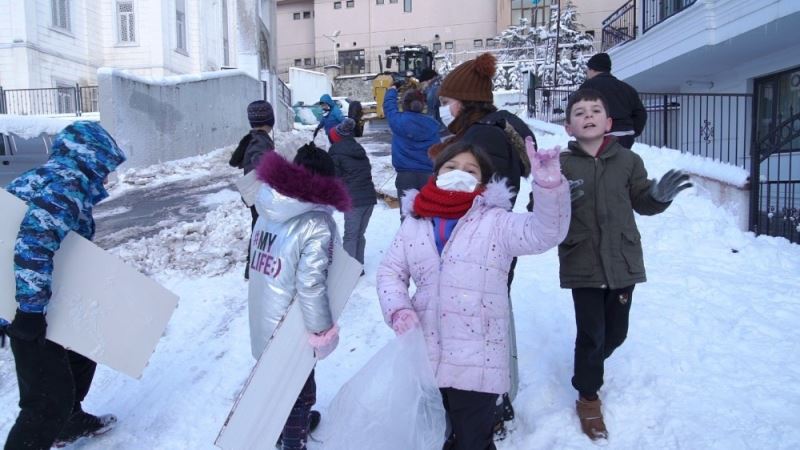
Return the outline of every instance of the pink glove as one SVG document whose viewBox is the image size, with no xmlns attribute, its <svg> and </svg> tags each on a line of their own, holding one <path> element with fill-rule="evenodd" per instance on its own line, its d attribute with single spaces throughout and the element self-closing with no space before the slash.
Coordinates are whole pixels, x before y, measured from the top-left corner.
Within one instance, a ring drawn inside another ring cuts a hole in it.
<svg viewBox="0 0 800 450">
<path fill-rule="evenodd" d="M 531 170 L 535 183 L 540 186 L 546 188 L 553 188 L 559 186 L 562 180 L 559 155 L 561 151 L 560 145 L 554 148 L 536 151 L 531 137 L 526 137 L 526 148 L 531 164 Z"/>
<path fill-rule="evenodd" d="M 392 317 L 392 327 L 398 336 L 421 324 L 420 323 L 417 315 L 412 309 L 402 309 L 395 312 Z"/>
<path fill-rule="evenodd" d="M 323 332 L 315 334 L 309 334 L 308 341 L 313 348 L 314 346 L 315 355 L 319 360 L 326 358 L 337 347 L 339 340 L 339 327 L 336 325 Z"/>
</svg>

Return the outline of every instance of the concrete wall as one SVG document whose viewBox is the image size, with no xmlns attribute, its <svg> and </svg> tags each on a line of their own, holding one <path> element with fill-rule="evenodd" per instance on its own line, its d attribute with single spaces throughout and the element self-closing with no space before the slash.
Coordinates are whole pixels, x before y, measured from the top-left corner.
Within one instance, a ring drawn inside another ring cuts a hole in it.
<svg viewBox="0 0 800 450">
<path fill-rule="evenodd" d="M 214 149 L 236 144 L 249 129 L 245 108 L 251 101 L 262 98 L 262 84 L 241 71 L 222 71 L 190 76 L 171 77 L 155 82 L 110 69 L 101 69 L 98 73 L 100 92 L 100 110 L 101 122 L 115 138 L 128 155 L 127 167 L 138 167 L 201 154 Z M 208 99 L 221 99 L 212 104 Z"/>
<path fill-rule="evenodd" d="M 320 95 L 327 94 L 332 95 L 331 83 L 325 74 L 318 72 L 296 68 L 289 69 L 289 82 L 292 93 L 292 102 L 295 104 L 302 102 L 307 105 L 313 104 L 319 101 Z"/>
<path fill-rule="evenodd" d="M 374 101 L 372 90 L 372 80 L 362 76 L 345 76 L 336 78 L 334 86 L 334 96 L 345 97 L 355 100 L 359 100 L 363 103 L 365 102 Z"/>
</svg>

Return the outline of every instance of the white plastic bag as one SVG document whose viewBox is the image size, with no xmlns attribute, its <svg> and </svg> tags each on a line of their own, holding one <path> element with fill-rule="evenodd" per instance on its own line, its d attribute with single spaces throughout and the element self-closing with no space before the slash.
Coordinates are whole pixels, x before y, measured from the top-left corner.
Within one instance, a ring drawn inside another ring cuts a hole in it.
<svg viewBox="0 0 800 450">
<path fill-rule="evenodd" d="M 393 450 L 440 450 L 444 442 L 446 422 L 442 398 L 427 356 L 426 346 L 421 329 L 417 327 L 391 341 L 373 356 L 368 363 L 341 388 L 332 402 L 325 418 L 325 432 L 323 438 L 323 449 L 328 450 L 347 450 L 370 449 Z"/>
</svg>

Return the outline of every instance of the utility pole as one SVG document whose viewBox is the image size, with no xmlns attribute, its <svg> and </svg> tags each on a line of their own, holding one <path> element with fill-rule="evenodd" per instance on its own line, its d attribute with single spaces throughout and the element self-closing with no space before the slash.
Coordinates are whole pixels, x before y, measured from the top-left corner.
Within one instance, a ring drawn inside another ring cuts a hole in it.
<svg viewBox="0 0 800 450">
<path fill-rule="evenodd" d="M 558 75 L 559 53 L 560 27 L 561 19 L 561 10 L 560 12 L 561 4 L 561 0 L 558 0 L 557 8 L 557 31 L 555 48 L 554 55 L 555 59 L 554 64 L 554 87 L 558 87 Z"/>
</svg>

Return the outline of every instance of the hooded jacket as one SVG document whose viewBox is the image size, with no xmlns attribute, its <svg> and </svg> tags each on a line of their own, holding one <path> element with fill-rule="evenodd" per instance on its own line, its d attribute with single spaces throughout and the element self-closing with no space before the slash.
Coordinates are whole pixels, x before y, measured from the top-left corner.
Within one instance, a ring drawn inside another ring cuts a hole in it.
<svg viewBox="0 0 800 450">
<path fill-rule="evenodd" d="M 392 132 L 392 164 L 397 172 L 416 172 L 433 173 L 433 163 L 428 154 L 428 150 L 431 146 L 440 142 L 438 122 L 430 116 L 423 113 L 411 112 L 400 112 L 398 108 L 398 94 L 396 89 L 388 89 L 384 97 L 383 108 Z"/>
<path fill-rule="evenodd" d="M 350 210 L 350 199 L 343 184 L 338 179 L 317 175 L 303 167 L 289 162 L 274 151 L 263 156 L 257 171 L 258 177 L 265 183 L 258 192 L 255 203 L 259 216 L 251 237 L 249 296 L 249 315 L 252 356 L 258 360 L 275 329 L 293 301 L 300 303 L 306 328 L 309 333 L 323 332 L 333 326 L 327 291 L 327 269 L 331 262 L 334 246 L 341 241 L 332 215 L 334 208 L 341 211 Z"/>
<path fill-rule="evenodd" d="M 436 247 L 431 219 L 417 218 L 410 214 L 417 192 L 413 190 L 401 200 L 406 217 L 378 269 L 377 278 L 377 291 L 385 321 L 391 325 L 394 313 L 403 309 L 413 309 L 419 318 L 426 341 L 429 359 L 440 388 L 450 387 L 463 390 L 501 394 L 510 389 L 508 273 L 513 257 L 544 252 L 557 245 L 566 235 L 570 220 L 570 202 L 567 181 L 552 190 L 533 185 L 536 208 L 534 212 L 522 214 L 508 212 L 513 193 L 502 181 L 489 183 L 485 191 L 475 199 L 469 211 L 458 221 L 440 255 Z M 412 278 L 416 287 L 413 297 L 409 295 L 409 282 Z"/>
<path fill-rule="evenodd" d="M 559 246 L 561 288 L 599 288 L 620 289 L 646 280 L 640 234 L 637 228 L 634 211 L 642 215 L 654 215 L 662 212 L 671 204 L 657 202 L 649 192 L 654 181 L 647 178 L 647 172 L 640 156 L 617 142 L 615 138 L 609 138 L 608 144 L 597 158 L 590 155 L 575 140 L 568 143 L 569 152 L 560 153 L 562 172 L 569 180 L 583 179 L 582 189 L 586 193 L 572 202 L 572 220 L 567 237 Z"/>
<path fill-rule="evenodd" d="M 319 125 L 315 131 L 315 135 L 319 129 L 324 128 L 325 134 L 328 135 L 331 129 L 343 121 L 344 117 L 339 107 L 329 94 L 323 94 L 320 98 L 319 103 L 327 104 L 330 108 L 330 112 L 322 115 Z"/>
<path fill-rule="evenodd" d="M 362 207 L 377 204 L 377 197 L 371 174 L 371 165 L 364 148 L 351 136 L 343 136 L 340 141 L 330 146 L 329 153 L 334 162 L 337 177 L 341 178 L 348 190 L 354 207 Z"/>
<path fill-rule="evenodd" d="M 50 158 L 45 164 L 22 174 L 7 186 L 6 190 L 26 202 L 29 206 L 17 235 L 14 251 L 14 264 L 16 287 L 16 299 L 21 310 L 27 312 L 43 312 L 50 300 L 54 256 L 68 232 L 75 231 L 85 238 L 91 240 L 96 230 L 92 214 L 93 206 L 109 195 L 103 185 L 105 178 L 127 159 L 114 140 L 98 122 L 80 121 L 68 126 L 57 135 L 52 145 Z"/>
</svg>

